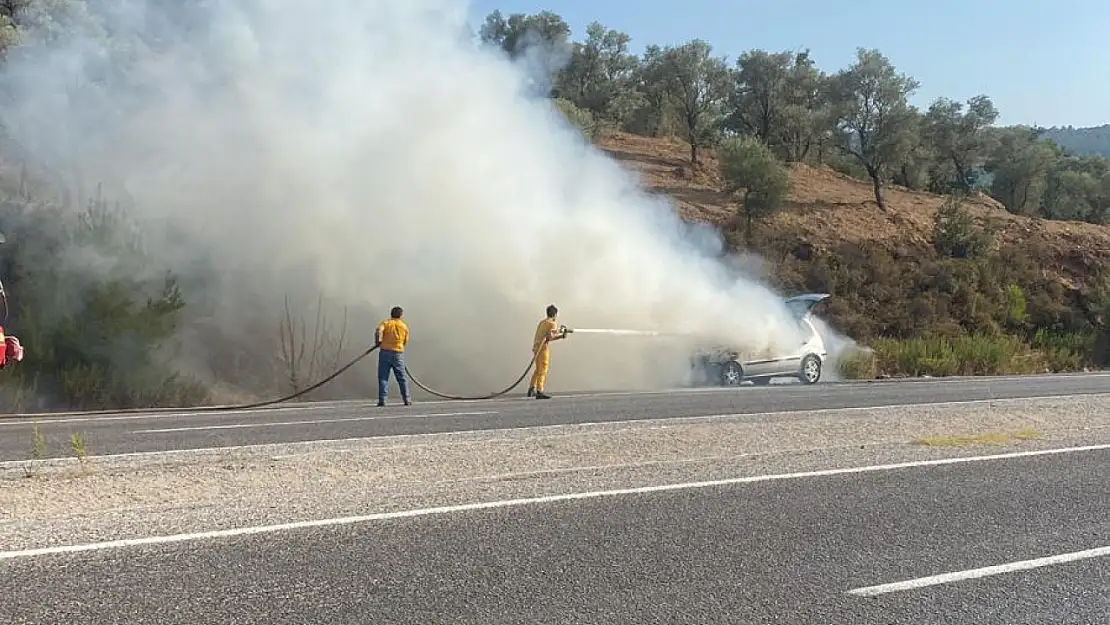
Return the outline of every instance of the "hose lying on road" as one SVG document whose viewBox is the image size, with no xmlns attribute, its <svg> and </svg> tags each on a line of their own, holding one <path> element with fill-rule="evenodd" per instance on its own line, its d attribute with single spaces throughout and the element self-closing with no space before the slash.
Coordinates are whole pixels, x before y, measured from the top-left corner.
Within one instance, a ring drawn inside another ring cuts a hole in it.
<svg viewBox="0 0 1110 625">
<path fill-rule="evenodd" d="M 251 403 L 198 406 L 156 407 L 80 411 L 52 414 L 86 414 L 90 415 L 103 414 L 156 413 L 165 413 L 185 411 L 194 412 L 214 412 L 256 409 L 290 401 L 317 389 L 331 382 L 372 353 L 380 347 L 376 345 L 367 349 L 345 365 L 326 377 L 308 387 L 278 398 Z M 39 417 L 44 415 L 33 413 L 2 415 L 17 417 Z"/>
<path fill-rule="evenodd" d="M 330 382 L 378 349 L 378 344 L 368 349 L 344 366 L 320 381 L 304 389 L 280 398 L 256 403 L 227 406 L 214 406 L 197 408 L 196 411 L 234 410 L 244 410 L 264 407 L 292 400 L 319 388 Z M 405 373 L 415 386 L 434 396 L 445 399 L 459 401 L 471 401 L 492 399 L 505 395 L 520 385 L 529 374 L 538 356 L 538 350 L 532 357 L 525 369 L 518 379 L 503 390 L 480 396 L 463 396 L 446 394 L 435 390 L 425 385 L 416 378 L 406 366 Z"/>
<path fill-rule="evenodd" d="M 366 350 L 351 361 L 328 376 L 306 388 L 276 399 L 267 400 L 259 402 L 246 404 L 215 406 L 205 406 L 192 408 L 188 410 L 199 412 L 255 409 L 286 402 L 306 394 L 323 386 L 338 377 L 366 357 L 378 349 L 379 345 L 374 345 Z"/>
<path fill-rule="evenodd" d="M 505 389 L 496 392 L 481 396 L 461 396 L 446 394 L 435 390 L 428 387 L 419 381 L 409 370 L 406 365 L 405 371 L 410 381 L 419 388 L 428 393 L 434 396 L 449 400 L 464 401 L 471 401 L 491 399 L 507 394 L 520 385 L 529 374 L 534 364 L 538 354 L 534 354 L 528 365 L 518 379 Z"/>
<path fill-rule="evenodd" d="M 226 406 L 208 406 L 191 409 L 197 411 L 217 411 L 254 409 L 286 402 L 306 394 L 323 386 L 338 377 L 370 354 L 379 349 L 378 344 L 368 349 L 348 363 L 323 379 L 306 388 L 291 394 L 275 399 L 255 403 Z M 500 391 L 480 396 L 462 396 L 446 394 L 435 390 L 425 385 L 416 378 L 406 366 L 404 371 L 408 377 L 417 387 L 434 396 L 449 400 L 464 401 L 470 401 L 492 399 L 507 394 L 520 385 L 529 374 L 538 356 L 538 351 L 532 358 L 519 378 L 508 387 Z"/>
<path fill-rule="evenodd" d="M 253 403 L 188 407 L 167 407 L 93 411 L 88 414 L 106 413 L 157 412 L 157 413 L 187 410 L 191 412 L 210 412 L 257 409 L 290 401 L 313 391 L 331 382 L 368 356 L 379 349 L 379 345 L 374 345 L 331 374 L 308 387 L 278 398 Z M 529 374 L 538 356 L 538 351 L 532 358 L 519 378 L 505 389 L 482 396 L 462 396 L 446 394 L 430 388 L 422 383 L 405 366 L 405 371 L 408 377 L 417 387 L 434 396 L 449 400 L 468 401 L 491 399 L 507 394 L 520 385 Z M 23 416 L 36 416 L 31 414 Z"/>
</svg>

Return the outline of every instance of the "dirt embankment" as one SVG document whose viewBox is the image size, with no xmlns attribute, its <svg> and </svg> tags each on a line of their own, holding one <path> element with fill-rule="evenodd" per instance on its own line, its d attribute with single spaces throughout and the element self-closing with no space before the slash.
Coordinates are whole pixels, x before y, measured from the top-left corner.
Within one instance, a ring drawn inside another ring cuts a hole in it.
<svg viewBox="0 0 1110 625">
<path fill-rule="evenodd" d="M 793 189 L 783 211 L 759 227 L 764 239 L 790 240 L 817 250 L 828 249 L 844 243 L 869 243 L 910 254 L 931 244 L 934 217 L 944 197 L 894 186 L 885 189 L 887 208 L 884 212 L 876 204 L 869 184 L 825 167 L 792 166 Z M 711 150 L 703 151 L 697 172 L 690 167 L 688 146 L 679 139 L 643 137 L 618 133 L 602 137 L 597 146 L 640 175 L 644 183 L 653 192 L 665 194 L 674 199 L 679 213 L 685 219 L 724 225 L 736 214 L 736 205 L 722 193 L 717 160 Z M 997 231 L 999 243 L 1024 242 L 1041 262 L 1045 273 L 1069 289 L 1078 288 L 1096 277 L 1096 268 L 1110 263 L 1110 227 L 1078 222 L 1051 221 L 1014 215 L 993 199 L 981 194 L 965 204 L 974 215 Z"/>
</svg>

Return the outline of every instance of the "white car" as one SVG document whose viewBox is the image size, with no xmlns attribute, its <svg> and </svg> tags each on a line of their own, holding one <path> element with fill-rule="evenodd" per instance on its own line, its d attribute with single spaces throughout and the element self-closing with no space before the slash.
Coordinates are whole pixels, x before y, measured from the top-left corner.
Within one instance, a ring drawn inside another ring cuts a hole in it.
<svg viewBox="0 0 1110 625">
<path fill-rule="evenodd" d="M 785 300 L 786 305 L 793 313 L 806 338 L 798 350 L 768 358 L 746 357 L 733 348 L 716 348 L 702 351 L 694 355 L 692 362 L 696 380 L 703 383 L 734 386 L 748 379 L 757 385 L 769 384 L 772 379 L 778 377 L 795 377 L 805 384 L 816 384 L 820 379 L 827 354 L 823 340 L 811 318 L 811 312 L 814 306 L 828 298 L 829 294 L 812 293 L 795 296 Z"/>
</svg>

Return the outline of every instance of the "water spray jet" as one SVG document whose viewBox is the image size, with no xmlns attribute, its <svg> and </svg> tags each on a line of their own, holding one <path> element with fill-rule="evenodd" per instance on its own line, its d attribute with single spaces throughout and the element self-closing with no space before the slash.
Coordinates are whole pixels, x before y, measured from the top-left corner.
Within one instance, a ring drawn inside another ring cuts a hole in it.
<svg viewBox="0 0 1110 625">
<path fill-rule="evenodd" d="M 586 334 L 601 334 L 627 336 L 668 336 L 669 334 L 656 331 L 646 331 L 626 329 L 572 328 L 568 328 L 567 333 Z"/>
</svg>

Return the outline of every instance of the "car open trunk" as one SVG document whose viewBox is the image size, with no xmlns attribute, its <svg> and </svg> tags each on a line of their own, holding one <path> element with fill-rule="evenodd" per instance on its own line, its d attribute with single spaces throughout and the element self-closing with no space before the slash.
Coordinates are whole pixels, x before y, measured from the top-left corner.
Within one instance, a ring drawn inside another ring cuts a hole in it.
<svg viewBox="0 0 1110 625">
<path fill-rule="evenodd" d="M 784 302 L 798 320 L 805 319 L 816 305 L 830 297 L 830 295 L 825 293 L 809 293 L 787 298 Z"/>
</svg>

